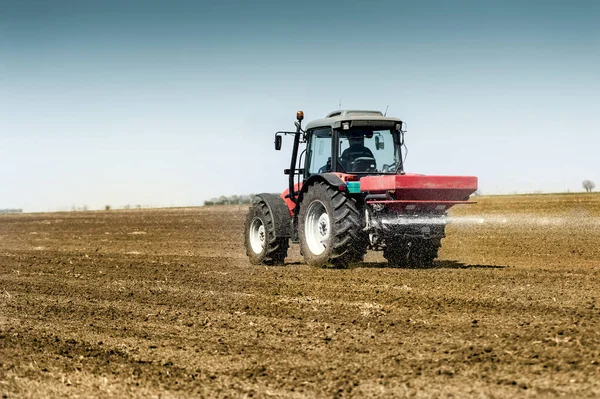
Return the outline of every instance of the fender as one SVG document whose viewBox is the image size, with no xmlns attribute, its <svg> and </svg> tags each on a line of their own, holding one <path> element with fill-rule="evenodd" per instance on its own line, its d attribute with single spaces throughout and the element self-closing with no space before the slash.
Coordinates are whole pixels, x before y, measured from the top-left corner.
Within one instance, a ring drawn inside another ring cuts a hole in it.
<svg viewBox="0 0 600 399">
<path fill-rule="evenodd" d="M 267 206 L 273 218 L 274 226 L 274 233 L 275 237 L 291 237 L 291 223 L 292 219 L 288 208 L 284 200 L 280 196 L 279 194 L 263 193 L 255 195 L 254 203 L 263 201 Z"/>
<path fill-rule="evenodd" d="M 325 173 L 313 175 L 306 179 L 303 183 L 301 191 L 299 195 L 299 202 L 301 203 L 303 196 L 306 192 L 309 186 L 316 182 L 323 182 L 331 186 L 338 187 L 342 185 L 346 185 L 346 182 L 339 177 L 338 174 L 332 173 Z"/>
</svg>

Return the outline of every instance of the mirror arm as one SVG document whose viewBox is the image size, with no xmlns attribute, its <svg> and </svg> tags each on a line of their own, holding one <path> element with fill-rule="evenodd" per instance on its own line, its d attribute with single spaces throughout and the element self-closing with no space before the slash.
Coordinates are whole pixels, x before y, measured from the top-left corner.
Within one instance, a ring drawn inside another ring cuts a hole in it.
<svg viewBox="0 0 600 399">
<path fill-rule="evenodd" d="M 301 123 L 299 119 L 295 124 L 297 129 L 295 133 L 282 132 L 285 134 L 294 134 L 294 141 L 291 160 L 290 165 L 290 170 L 296 170 L 296 165 L 300 140 L 302 134 Z M 292 172 L 289 176 L 289 193 L 290 199 L 294 204 L 298 205 L 298 199 L 294 190 L 294 175 Z M 297 205 L 295 208 L 295 212 L 297 212 L 299 207 Z"/>
</svg>

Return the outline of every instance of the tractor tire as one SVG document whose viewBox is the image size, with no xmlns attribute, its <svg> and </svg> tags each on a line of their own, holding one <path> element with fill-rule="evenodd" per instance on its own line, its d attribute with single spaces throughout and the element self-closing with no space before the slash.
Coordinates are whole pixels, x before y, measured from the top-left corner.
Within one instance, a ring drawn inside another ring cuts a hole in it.
<svg viewBox="0 0 600 399">
<path fill-rule="evenodd" d="M 420 267 L 428 268 L 434 266 L 434 261 L 438 255 L 438 251 L 441 245 L 441 241 L 438 239 L 425 239 L 421 240 L 417 243 L 418 249 L 418 254 L 420 262 Z"/>
<path fill-rule="evenodd" d="M 403 240 L 394 240 L 388 243 L 384 251 L 384 256 L 388 261 L 389 267 L 402 268 L 427 268 L 433 266 L 433 261 L 437 256 L 440 245 L 440 240 L 424 239 L 414 239 L 409 241 Z"/>
<path fill-rule="evenodd" d="M 361 260 L 366 248 L 362 243 L 362 220 L 356 201 L 344 193 L 322 182 L 318 182 L 309 187 L 302 200 L 299 216 L 299 235 L 301 251 L 307 264 L 318 267 L 331 266 L 339 268 L 345 268 L 350 264 Z"/>
<path fill-rule="evenodd" d="M 249 210 L 245 223 L 244 233 L 246 253 L 249 258 L 250 263 L 256 265 L 283 265 L 289 246 L 289 238 L 285 237 L 276 238 L 274 232 L 274 226 L 273 217 L 268 207 L 264 202 L 261 201 L 254 204 Z"/>
<path fill-rule="evenodd" d="M 383 253 L 384 258 L 387 259 L 389 267 L 400 268 L 407 268 L 412 264 L 412 259 L 410 259 L 410 255 L 411 251 L 407 242 L 399 241 L 397 242 L 388 242 L 385 247 Z"/>
</svg>

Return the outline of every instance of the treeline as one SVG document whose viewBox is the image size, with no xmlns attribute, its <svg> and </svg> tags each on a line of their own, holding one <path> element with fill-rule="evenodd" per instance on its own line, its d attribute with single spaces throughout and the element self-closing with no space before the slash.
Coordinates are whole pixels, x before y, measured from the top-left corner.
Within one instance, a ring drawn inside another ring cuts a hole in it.
<svg viewBox="0 0 600 399">
<path fill-rule="evenodd" d="M 17 213 L 21 213 L 24 211 L 21 209 L 0 209 L 0 214 L 8 214 Z"/>
<path fill-rule="evenodd" d="M 240 195 L 222 196 L 218 198 L 213 198 L 204 202 L 204 206 L 217 205 L 232 205 L 251 204 L 255 198 L 254 194 L 247 195 Z"/>
</svg>

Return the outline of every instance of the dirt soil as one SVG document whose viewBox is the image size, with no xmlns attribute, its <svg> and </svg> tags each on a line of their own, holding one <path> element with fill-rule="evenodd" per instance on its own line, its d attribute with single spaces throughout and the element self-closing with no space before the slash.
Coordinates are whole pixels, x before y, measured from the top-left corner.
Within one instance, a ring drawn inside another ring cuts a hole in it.
<svg viewBox="0 0 600 399">
<path fill-rule="evenodd" d="M 380 253 L 369 254 L 364 265 L 346 270 L 312 268 L 301 263 L 297 246 L 293 246 L 285 267 L 252 266 L 247 262 L 242 243 L 242 225 L 247 207 L 223 207 L 0 215 L 0 396 L 11 398 L 70 397 L 161 397 L 428 397 L 493 398 L 538 396 L 549 397 L 600 397 L 600 195 L 553 195 L 480 197 L 477 205 L 457 207 L 434 269 L 389 269 Z"/>
</svg>

